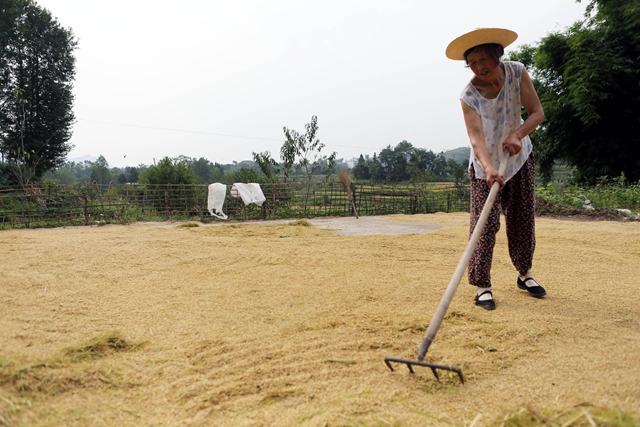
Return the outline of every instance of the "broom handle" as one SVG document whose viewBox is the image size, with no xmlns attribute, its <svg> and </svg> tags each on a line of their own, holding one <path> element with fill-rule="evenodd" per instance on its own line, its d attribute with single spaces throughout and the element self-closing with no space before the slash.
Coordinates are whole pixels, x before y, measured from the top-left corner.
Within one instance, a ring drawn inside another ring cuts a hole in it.
<svg viewBox="0 0 640 427">
<path fill-rule="evenodd" d="M 352 190 L 348 189 L 348 198 L 349 198 L 356 217 L 357 219 L 359 218 L 355 203 L 355 199 L 354 194 L 350 191 Z"/>
<path fill-rule="evenodd" d="M 500 186 L 499 182 L 494 182 L 484 206 L 465 251 L 461 259 L 434 315 L 426 331 L 421 345 L 418 352 L 418 360 L 422 362 L 432 341 L 435 337 L 465 271 L 482 233 L 485 225 L 498 193 Z M 509 153 L 503 153 L 498 171 L 501 176 L 504 175 L 508 161 Z"/>
</svg>

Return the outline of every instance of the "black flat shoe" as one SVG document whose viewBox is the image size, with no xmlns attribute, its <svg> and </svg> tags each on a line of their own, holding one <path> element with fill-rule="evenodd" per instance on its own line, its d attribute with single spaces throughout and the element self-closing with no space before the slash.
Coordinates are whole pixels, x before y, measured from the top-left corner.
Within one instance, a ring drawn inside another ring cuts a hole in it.
<svg viewBox="0 0 640 427">
<path fill-rule="evenodd" d="M 494 300 L 493 300 L 493 296 L 491 291 L 486 291 L 481 294 L 476 296 L 475 299 L 475 305 L 487 310 L 495 310 L 496 306 Z M 479 297 L 487 293 L 491 294 L 492 298 L 492 299 L 486 300 L 479 300 Z"/>
<path fill-rule="evenodd" d="M 532 277 L 522 280 L 518 277 L 517 284 L 518 288 L 522 290 L 526 290 L 531 296 L 538 298 L 544 297 L 547 293 L 545 289 L 541 285 L 528 287 L 525 283 L 530 280 L 535 281 Z"/>
</svg>

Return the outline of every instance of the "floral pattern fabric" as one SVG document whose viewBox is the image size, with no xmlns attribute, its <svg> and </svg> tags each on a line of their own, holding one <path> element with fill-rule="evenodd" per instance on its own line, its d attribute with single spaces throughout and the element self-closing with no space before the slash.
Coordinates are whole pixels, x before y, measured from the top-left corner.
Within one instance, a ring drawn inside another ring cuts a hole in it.
<svg viewBox="0 0 640 427">
<path fill-rule="evenodd" d="M 498 168 L 501 151 L 501 145 L 504 140 L 523 123 L 521 116 L 521 101 L 520 84 L 524 65 L 518 62 L 504 61 L 505 81 L 501 90 L 495 99 L 488 99 L 481 95 L 475 87 L 469 82 L 459 98 L 480 115 L 482 121 L 485 143 L 490 154 L 494 168 Z M 522 149 L 518 155 L 511 157 L 504 175 L 507 182 L 517 173 L 527 160 L 532 150 L 531 139 L 527 136 L 521 141 Z M 470 164 L 474 167 L 476 178 L 481 179 L 486 179 L 486 173 L 471 149 Z"/>
<path fill-rule="evenodd" d="M 491 287 L 491 277 L 490 273 L 494 248 L 497 234 L 500 228 L 500 209 L 505 216 L 505 222 L 509 254 L 513 264 L 520 275 L 524 275 L 531 268 L 536 244 L 535 233 L 535 164 L 532 154 L 522 167 L 503 188 L 499 193 L 489 215 L 485 226 L 468 266 L 468 279 L 470 284 L 481 287 Z M 490 192 L 485 179 L 477 179 L 474 169 L 470 167 L 471 189 L 470 234 L 472 234 Z"/>
</svg>

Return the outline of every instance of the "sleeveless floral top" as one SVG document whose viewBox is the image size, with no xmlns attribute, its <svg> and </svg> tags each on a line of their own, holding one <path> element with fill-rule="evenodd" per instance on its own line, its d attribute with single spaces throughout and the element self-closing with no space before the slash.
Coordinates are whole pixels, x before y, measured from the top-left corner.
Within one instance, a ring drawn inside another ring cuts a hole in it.
<svg viewBox="0 0 640 427">
<path fill-rule="evenodd" d="M 482 121 L 485 143 L 490 154 L 493 165 L 497 169 L 500 163 L 501 155 L 501 145 L 504 140 L 523 123 L 521 112 L 522 107 L 520 89 L 520 82 L 524 65 L 518 62 L 504 61 L 505 81 L 501 90 L 495 99 L 488 99 L 482 96 L 472 84 L 468 83 L 461 95 L 460 99 L 480 115 Z M 532 150 L 531 139 L 527 136 L 521 141 L 522 149 L 518 155 L 510 157 L 504 177 L 506 181 L 513 177 L 527 160 Z M 481 164 L 471 149 L 470 164 L 474 167 L 476 178 L 481 179 L 486 179 L 486 174 Z"/>
</svg>

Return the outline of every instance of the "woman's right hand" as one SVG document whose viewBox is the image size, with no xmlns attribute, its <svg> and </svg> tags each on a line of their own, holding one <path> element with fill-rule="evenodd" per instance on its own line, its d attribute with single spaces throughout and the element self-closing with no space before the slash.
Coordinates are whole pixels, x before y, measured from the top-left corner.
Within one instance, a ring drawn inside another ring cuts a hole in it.
<svg viewBox="0 0 640 427">
<path fill-rule="evenodd" d="M 487 177 L 486 181 L 489 188 L 492 188 L 494 182 L 498 182 L 500 186 L 500 189 L 504 188 L 505 182 L 504 176 L 500 175 L 498 171 L 495 168 L 491 167 L 485 169 L 485 174 L 486 172 Z"/>
</svg>

